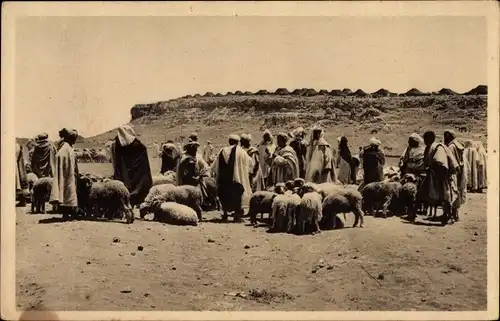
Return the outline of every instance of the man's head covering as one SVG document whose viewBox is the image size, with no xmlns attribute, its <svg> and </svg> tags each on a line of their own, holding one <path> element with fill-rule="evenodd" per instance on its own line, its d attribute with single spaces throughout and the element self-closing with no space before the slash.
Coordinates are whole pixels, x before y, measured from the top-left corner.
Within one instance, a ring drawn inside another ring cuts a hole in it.
<svg viewBox="0 0 500 321">
<path fill-rule="evenodd" d="M 455 131 L 451 129 L 447 129 L 447 131 L 446 129 L 444 133 L 445 135 L 447 134 L 451 136 L 453 140 L 454 139 L 456 138 L 456 134 Z"/>
<path fill-rule="evenodd" d="M 197 148 L 200 146 L 198 142 L 196 141 L 191 141 L 187 143 L 184 147 L 185 150 Z"/>
<path fill-rule="evenodd" d="M 467 139 L 469 140 L 465 140 L 464 143 L 464 147 L 467 148 L 473 148 L 474 146 L 473 140 Z"/>
<path fill-rule="evenodd" d="M 194 133 L 189 134 L 188 139 L 190 141 L 198 141 L 198 137 L 197 133 L 193 132 Z"/>
<path fill-rule="evenodd" d="M 62 128 L 58 133 L 60 138 L 64 138 L 66 137 L 68 133 L 68 129 L 66 128 Z"/>
<path fill-rule="evenodd" d="M 69 129 L 71 130 L 67 130 L 66 139 L 70 139 L 71 140 L 76 141 L 76 140 L 78 136 L 78 131 L 75 129 Z"/>
<path fill-rule="evenodd" d="M 240 135 L 240 139 L 243 140 L 245 140 L 249 142 L 253 139 L 252 138 L 250 134 L 249 134 L 244 133 Z"/>
<path fill-rule="evenodd" d="M 229 137 L 230 140 L 235 140 L 233 141 L 239 142 L 240 140 L 240 136 L 239 136 L 236 134 L 231 134 Z"/>
<path fill-rule="evenodd" d="M 373 137 L 369 140 L 369 145 L 372 146 L 378 146 L 376 147 L 380 146 L 381 143 L 377 138 Z"/>
<path fill-rule="evenodd" d="M 127 125 L 120 126 L 118 129 L 118 137 L 119 141 L 122 146 L 127 146 L 129 145 L 136 139 L 137 135 L 135 131 L 132 126 L 127 124 Z"/>
<path fill-rule="evenodd" d="M 35 141 L 38 142 L 48 140 L 48 134 L 46 133 L 41 133 L 36 136 Z"/>
<path fill-rule="evenodd" d="M 207 140 L 207 144 L 211 144 L 211 140 Z"/>
<path fill-rule="evenodd" d="M 304 128 L 301 126 L 295 129 L 290 133 L 290 136 L 291 138 L 295 138 L 299 137 L 299 136 L 304 134 L 305 132 Z"/>
<path fill-rule="evenodd" d="M 283 139 L 286 143 L 288 140 L 288 135 L 286 134 L 287 133 L 281 132 L 277 134 L 277 137 Z"/>
<path fill-rule="evenodd" d="M 423 139 L 419 134 L 414 132 L 415 133 L 413 133 L 408 137 L 411 139 L 419 143 L 423 143 Z"/>
</svg>

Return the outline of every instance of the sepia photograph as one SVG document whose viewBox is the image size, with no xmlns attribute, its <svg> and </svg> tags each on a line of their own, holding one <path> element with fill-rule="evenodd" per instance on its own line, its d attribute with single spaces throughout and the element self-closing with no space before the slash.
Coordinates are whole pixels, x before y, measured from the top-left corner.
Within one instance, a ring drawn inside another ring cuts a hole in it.
<svg viewBox="0 0 500 321">
<path fill-rule="evenodd" d="M 285 319 L 314 319 L 313 312 L 381 312 L 375 319 L 412 319 L 439 318 L 437 312 L 457 312 L 453 318 L 480 320 L 498 316 L 498 78 L 499 8 L 495 1 L 451 2 L 282 2 L 88 3 L 2 3 L 2 33 L 2 319 L 48 320 L 47 311 L 55 311 L 51 318 L 112 320 L 106 311 L 124 312 L 112 316 L 121 319 L 167 319 L 156 311 L 186 312 L 186 319 L 204 319 L 202 314 L 188 317 L 190 312 L 242 312 L 234 315 L 219 315 L 220 319 L 257 319 L 252 313 L 290 312 Z M 391 312 L 404 311 L 415 314 L 389 316 Z M 74 311 L 76 315 L 59 315 L 57 311 Z M 127 316 L 126 311 L 141 311 L 142 315 Z M 341 319 L 357 319 L 356 314 L 346 314 Z"/>
</svg>

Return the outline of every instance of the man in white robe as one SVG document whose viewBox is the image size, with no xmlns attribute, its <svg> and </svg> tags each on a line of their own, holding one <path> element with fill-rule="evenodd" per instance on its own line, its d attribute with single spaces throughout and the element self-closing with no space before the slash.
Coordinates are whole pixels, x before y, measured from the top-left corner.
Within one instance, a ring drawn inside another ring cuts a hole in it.
<svg viewBox="0 0 500 321">
<path fill-rule="evenodd" d="M 258 191 L 267 189 L 269 182 L 268 184 L 270 169 L 270 161 L 273 154 L 276 148 L 276 146 L 273 140 L 272 135 L 270 131 L 266 129 L 263 134 L 263 140 L 258 144 L 257 148 L 259 156 L 259 172 L 257 173 L 256 182 L 257 182 L 256 189 Z M 264 185 L 260 184 L 264 181 Z"/>
<path fill-rule="evenodd" d="M 319 127 L 314 127 L 312 132 L 307 149 L 306 162 L 307 166 L 305 178 L 306 182 L 320 183 L 333 182 L 337 182 L 334 163 L 335 153 L 332 147 L 324 138 L 324 131 Z"/>
<path fill-rule="evenodd" d="M 467 175 L 467 188 L 469 192 L 475 192 L 479 189 L 478 178 L 478 174 L 479 154 L 472 140 L 468 140 L 464 142 L 464 148 L 463 157 L 465 161 L 465 171 Z"/>
<path fill-rule="evenodd" d="M 78 167 L 73 146 L 76 141 L 78 134 L 76 130 L 71 130 L 63 129 L 60 133 L 62 140 L 60 147 L 55 158 L 55 168 L 51 193 L 49 201 L 56 208 L 61 209 L 64 219 L 72 218 L 76 218 L 78 205 L 77 192 Z"/>
<path fill-rule="evenodd" d="M 481 141 L 476 141 L 475 144 L 478 154 L 478 192 L 481 193 L 483 192 L 483 189 L 487 188 L 487 155 L 486 150 L 485 150 Z"/>
<path fill-rule="evenodd" d="M 286 183 L 287 181 L 294 180 L 299 177 L 299 160 L 295 151 L 292 147 L 288 145 L 288 135 L 285 133 L 278 133 L 277 140 L 278 146 L 275 151 L 272 157 L 270 173 L 270 178 L 269 182 L 274 186 L 279 183 Z"/>
</svg>

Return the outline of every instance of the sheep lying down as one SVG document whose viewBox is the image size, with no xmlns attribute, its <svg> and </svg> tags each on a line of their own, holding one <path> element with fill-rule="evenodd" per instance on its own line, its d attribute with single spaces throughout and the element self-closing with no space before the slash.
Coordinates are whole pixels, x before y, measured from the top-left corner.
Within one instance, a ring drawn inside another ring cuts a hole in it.
<svg viewBox="0 0 500 321">
<path fill-rule="evenodd" d="M 153 220 L 164 223 L 174 225 L 185 225 L 198 226 L 198 216 L 195 210 L 185 205 L 173 202 L 163 202 L 155 200 L 153 203 L 152 208 L 154 215 Z"/>
<path fill-rule="evenodd" d="M 176 186 L 169 184 L 161 184 L 163 185 L 154 186 L 147 195 L 145 202 L 140 205 L 140 214 L 142 219 L 148 212 L 152 212 L 151 207 L 154 201 L 167 202 L 173 202 L 185 205 L 193 209 L 197 214 L 199 222 L 202 220 L 202 194 L 200 188 L 188 185 Z"/>
</svg>

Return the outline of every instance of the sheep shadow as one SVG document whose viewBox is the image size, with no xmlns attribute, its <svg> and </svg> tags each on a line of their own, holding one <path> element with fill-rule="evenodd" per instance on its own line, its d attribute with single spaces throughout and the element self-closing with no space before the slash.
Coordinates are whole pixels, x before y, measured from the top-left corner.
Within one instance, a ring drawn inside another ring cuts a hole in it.
<svg viewBox="0 0 500 321">
<path fill-rule="evenodd" d="M 207 223 L 224 224 L 240 224 L 244 222 L 238 222 L 229 219 L 225 220 L 221 218 L 213 218 L 209 219 L 205 219 L 201 222 Z"/>
<path fill-rule="evenodd" d="M 408 224 L 417 226 L 434 227 L 442 227 L 446 226 L 441 224 L 442 223 L 436 223 L 438 224 L 433 223 L 418 221 L 414 221 L 414 222 L 407 220 L 403 219 L 401 220 L 403 224 Z"/>
<path fill-rule="evenodd" d="M 85 217 L 72 218 L 68 219 L 60 217 L 51 217 L 53 218 L 41 219 L 38 222 L 38 224 L 45 224 L 73 222 L 77 221 L 96 222 L 116 223 L 123 224 L 129 224 L 125 221 L 121 220 L 115 220 L 117 219 L 111 220 L 99 218 Z"/>
</svg>

